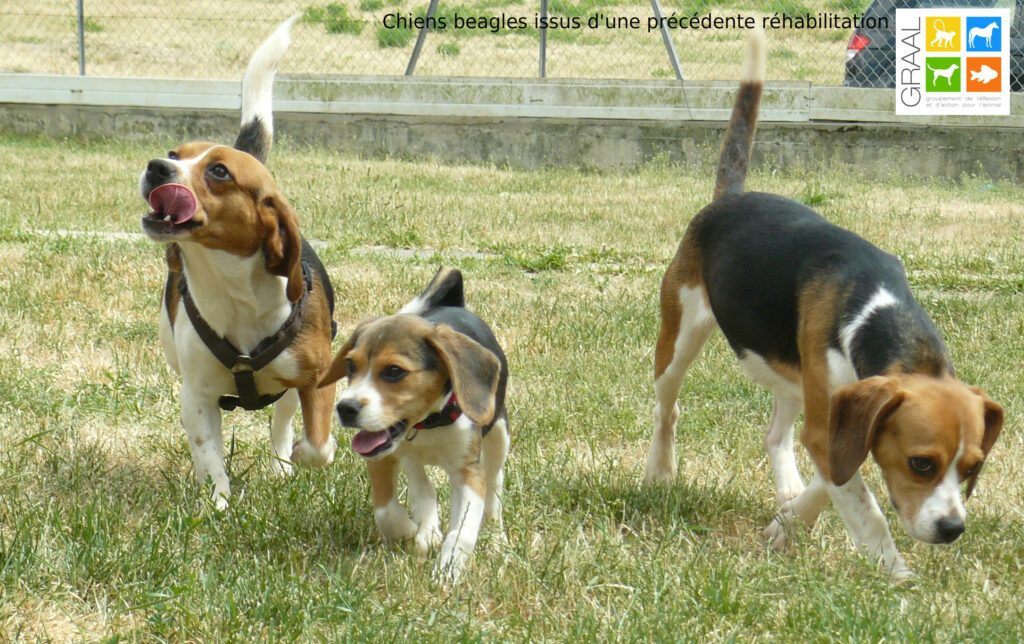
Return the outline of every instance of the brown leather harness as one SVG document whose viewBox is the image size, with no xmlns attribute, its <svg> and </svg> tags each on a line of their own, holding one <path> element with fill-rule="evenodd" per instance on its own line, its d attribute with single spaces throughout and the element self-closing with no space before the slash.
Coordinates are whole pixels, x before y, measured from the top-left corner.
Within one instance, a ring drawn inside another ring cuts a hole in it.
<svg viewBox="0 0 1024 644">
<path fill-rule="evenodd" d="M 189 291 L 184 273 L 169 273 L 165 296 L 169 310 L 173 280 L 177 277 L 177 286 L 191 324 L 204 344 L 219 362 L 232 373 L 236 386 L 237 396 L 223 395 L 217 401 L 221 409 L 229 411 L 239 407 L 251 411 L 261 409 L 275 402 L 285 394 L 287 388 L 277 393 L 261 395 L 256 388 L 255 373 L 267 366 L 293 342 L 300 331 L 306 302 L 313 287 L 312 271 L 304 260 L 301 265 L 306 289 L 300 299 L 293 304 L 290 315 L 276 332 L 260 341 L 250 353 L 244 354 L 225 338 L 216 333 L 201 315 Z M 332 338 L 337 328 L 332 320 Z"/>
</svg>

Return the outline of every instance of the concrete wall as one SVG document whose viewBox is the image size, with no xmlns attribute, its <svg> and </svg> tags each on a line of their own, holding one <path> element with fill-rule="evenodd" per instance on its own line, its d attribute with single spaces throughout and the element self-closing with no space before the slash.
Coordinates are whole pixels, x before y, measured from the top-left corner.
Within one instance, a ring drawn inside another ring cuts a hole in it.
<svg viewBox="0 0 1024 644">
<path fill-rule="evenodd" d="M 632 165 L 663 155 L 683 164 L 706 161 L 716 154 L 735 90 L 728 82 L 682 88 L 670 82 L 632 83 L 414 79 L 283 79 L 278 82 L 275 104 L 276 131 L 297 142 L 329 146 L 362 156 L 424 156 L 452 162 L 482 162 L 525 167 L 554 166 L 620 167 Z M 1015 94 L 1011 117 L 936 117 L 915 120 L 892 114 L 892 91 L 818 88 L 793 83 L 772 85 L 764 96 L 754 162 L 781 166 L 850 163 L 869 175 L 958 176 L 965 172 L 986 174 L 993 179 L 1024 180 L 1024 102 Z M 0 74 L 0 130 L 60 136 L 232 140 L 238 124 L 238 83 L 77 78 L 68 88 L 43 77 L 40 87 L 28 87 Z"/>
</svg>

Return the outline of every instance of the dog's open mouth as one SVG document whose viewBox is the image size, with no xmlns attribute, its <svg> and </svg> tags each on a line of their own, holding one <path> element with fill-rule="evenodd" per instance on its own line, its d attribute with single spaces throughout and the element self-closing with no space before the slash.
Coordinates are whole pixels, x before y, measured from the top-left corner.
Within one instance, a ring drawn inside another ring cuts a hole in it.
<svg viewBox="0 0 1024 644">
<path fill-rule="evenodd" d="M 143 218 L 143 226 L 148 232 L 160 235 L 172 234 L 183 231 L 198 225 L 193 218 L 198 209 L 196 198 L 190 189 L 180 184 L 163 184 L 153 189 L 149 194 L 148 203 L 153 210 Z"/>
<path fill-rule="evenodd" d="M 351 444 L 352 449 L 361 456 L 371 458 L 379 455 L 389 450 L 395 439 L 399 438 L 408 426 L 408 420 L 401 420 L 383 430 L 377 431 L 360 430 L 353 438 Z"/>
</svg>

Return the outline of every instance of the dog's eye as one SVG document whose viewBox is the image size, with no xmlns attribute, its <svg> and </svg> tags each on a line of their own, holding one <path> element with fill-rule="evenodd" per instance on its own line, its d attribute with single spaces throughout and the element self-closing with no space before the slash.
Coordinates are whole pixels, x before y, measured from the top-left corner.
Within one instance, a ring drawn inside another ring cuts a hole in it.
<svg viewBox="0 0 1024 644">
<path fill-rule="evenodd" d="M 212 166 L 207 170 L 207 174 L 212 178 L 218 181 L 226 181 L 231 179 L 231 175 L 227 168 L 222 164 L 219 163 Z"/>
<path fill-rule="evenodd" d="M 381 373 L 381 377 L 384 381 L 394 383 L 400 381 L 408 372 L 400 367 L 392 365 L 385 368 Z"/>
<path fill-rule="evenodd" d="M 977 474 L 983 464 L 980 461 L 963 472 L 963 479 L 968 479 Z"/>
<path fill-rule="evenodd" d="M 177 160 L 179 159 L 179 155 L 175 152 L 173 151 L 169 151 L 167 155 L 168 158 L 172 160 Z"/>
<path fill-rule="evenodd" d="M 348 358 L 347 363 L 347 376 L 354 376 L 357 372 L 357 367 L 354 361 Z"/>
<path fill-rule="evenodd" d="M 911 470 L 915 473 L 922 476 L 930 476 L 934 475 L 937 469 L 935 462 L 932 459 L 924 457 L 913 457 L 909 459 L 908 464 Z"/>
</svg>

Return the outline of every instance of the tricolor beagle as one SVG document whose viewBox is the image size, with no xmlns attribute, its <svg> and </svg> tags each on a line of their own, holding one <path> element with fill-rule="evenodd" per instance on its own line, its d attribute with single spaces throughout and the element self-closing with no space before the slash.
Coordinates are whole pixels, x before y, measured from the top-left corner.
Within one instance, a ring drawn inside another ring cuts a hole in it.
<svg viewBox="0 0 1024 644">
<path fill-rule="evenodd" d="M 141 220 L 144 232 L 153 240 L 166 245 L 168 272 L 160 318 L 160 338 L 167 361 L 182 377 L 181 416 L 200 483 L 210 477 L 217 507 L 226 507 L 231 488 L 223 463 L 221 408 L 258 409 L 276 401 L 271 427 L 273 451 L 279 471 L 290 472 L 290 462 L 319 467 L 331 463 L 336 446 L 329 430 L 334 389 L 316 387 L 331 358 L 333 292 L 324 268 L 299 232 L 296 214 L 277 188 L 264 163 L 272 141 L 272 87 L 275 68 L 287 47 L 293 18 L 281 25 L 255 52 L 242 81 L 242 127 L 234 148 L 210 143 L 188 143 L 171 150 L 165 159 L 150 160 L 140 179 L 141 196 L 153 210 Z M 292 418 L 301 401 L 305 436 L 293 445 Z"/>
<path fill-rule="evenodd" d="M 968 498 L 984 461 L 1001 430 L 1004 410 L 982 392 L 957 380 L 938 330 L 912 295 L 900 261 L 856 235 L 831 224 L 802 204 L 773 194 L 743 192 L 764 73 L 764 34 L 752 35 L 744 73 L 721 153 L 714 201 L 694 217 L 663 280 L 661 295 L 661 329 L 656 348 L 654 430 L 645 473 L 646 480 L 670 479 L 675 475 L 674 436 L 679 409 L 676 403 L 683 376 L 717 323 L 750 378 L 774 390 L 775 405 L 766 440 L 781 511 L 765 532 L 778 549 L 787 544 L 789 523 L 797 518 L 811 525 L 830 498 L 835 504 L 856 546 L 899 579 L 910 575 L 876 501 L 858 472 L 870 452 L 878 463 L 899 516 L 910 535 L 929 543 L 950 543 L 965 530 L 965 511 L 959 485 L 966 481 Z M 802 407 L 806 417 L 801 438 L 816 468 L 812 481 L 805 488 L 793 454 L 793 424 Z"/>
<path fill-rule="evenodd" d="M 376 524 L 387 540 L 415 539 L 418 555 L 425 556 L 431 548 L 441 547 L 434 576 L 457 579 L 474 548 L 483 519 L 496 519 L 501 526 L 500 502 L 509 438 L 504 402 L 508 373 L 505 356 L 487 324 L 465 308 L 461 272 L 441 268 L 425 290 L 396 315 L 360 323 L 340 349 L 321 384 L 329 384 L 347 375 L 349 384 L 336 406 L 340 424 L 359 430 L 352 439 L 351 448 L 367 461 Z M 449 529 L 442 542 L 435 491 L 423 466 L 436 465 L 446 469 L 452 485 Z M 396 488 L 399 465 L 407 474 L 412 520 L 397 499 Z"/>
</svg>

